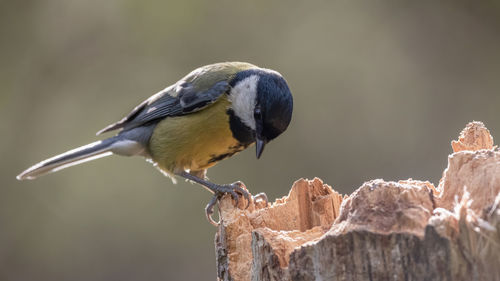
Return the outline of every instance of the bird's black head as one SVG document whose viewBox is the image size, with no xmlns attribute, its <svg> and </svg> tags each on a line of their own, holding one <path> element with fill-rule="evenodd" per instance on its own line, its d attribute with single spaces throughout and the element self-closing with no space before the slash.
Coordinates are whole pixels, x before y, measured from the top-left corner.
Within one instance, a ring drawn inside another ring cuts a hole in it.
<svg viewBox="0 0 500 281">
<path fill-rule="evenodd" d="M 235 137 L 242 143 L 249 142 L 256 142 L 256 149 L 257 159 L 261 156 L 265 145 L 285 131 L 290 123 L 293 109 L 293 99 L 288 86 L 284 78 L 277 72 L 261 68 L 246 70 L 238 73 L 230 83 L 232 87 L 230 94 L 230 98 L 232 102 L 231 129 Z"/>
</svg>

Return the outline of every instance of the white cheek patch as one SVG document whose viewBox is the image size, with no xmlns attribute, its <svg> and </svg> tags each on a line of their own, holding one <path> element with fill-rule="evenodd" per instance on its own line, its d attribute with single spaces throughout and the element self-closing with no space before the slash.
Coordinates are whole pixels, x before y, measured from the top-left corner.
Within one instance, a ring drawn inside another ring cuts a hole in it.
<svg viewBox="0 0 500 281">
<path fill-rule="evenodd" d="M 239 82 L 232 88 L 230 93 L 229 98 L 232 104 L 231 106 L 236 116 L 240 118 L 243 123 L 255 131 L 255 126 L 254 111 L 256 103 L 257 91 L 257 87 L 259 79 L 259 75 L 253 75 L 246 78 Z"/>
</svg>

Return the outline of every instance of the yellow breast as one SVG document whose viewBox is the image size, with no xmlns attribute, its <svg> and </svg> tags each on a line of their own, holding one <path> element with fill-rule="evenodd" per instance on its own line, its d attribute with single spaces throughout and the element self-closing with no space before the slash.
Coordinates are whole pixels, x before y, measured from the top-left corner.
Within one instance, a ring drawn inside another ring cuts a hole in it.
<svg viewBox="0 0 500 281">
<path fill-rule="evenodd" d="M 216 164 L 216 162 L 237 152 L 243 149 L 232 135 L 229 124 L 229 117 L 226 112 L 230 103 L 224 96 L 214 104 L 198 112 L 176 117 L 169 117 L 159 122 L 154 131 L 150 140 L 149 146 L 152 159 L 157 164 L 160 169 L 168 173 L 177 173 L 188 169 L 192 171 L 197 171 L 206 169 Z"/>
</svg>

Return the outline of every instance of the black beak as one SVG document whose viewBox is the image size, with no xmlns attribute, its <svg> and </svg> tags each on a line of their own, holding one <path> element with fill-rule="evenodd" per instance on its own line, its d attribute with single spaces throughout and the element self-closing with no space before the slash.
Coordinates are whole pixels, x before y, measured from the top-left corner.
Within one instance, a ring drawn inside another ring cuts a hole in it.
<svg viewBox="0 0 500 281">
<path fill-rule="evenodd" d="M 257 159 L 259 159 L 264 149 L 266 142 L 262 139 L 258 137 L 256 140 L 256 155 Z"/>
</svg>

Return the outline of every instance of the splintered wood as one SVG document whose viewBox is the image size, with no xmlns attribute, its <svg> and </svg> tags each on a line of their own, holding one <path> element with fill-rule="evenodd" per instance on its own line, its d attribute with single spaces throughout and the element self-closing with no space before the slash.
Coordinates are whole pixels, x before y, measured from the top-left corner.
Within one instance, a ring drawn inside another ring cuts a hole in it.
<svg viewBox="0 0 500 281">
<path fill-rule="evenodd" d="M 494 148 L 493 143 L 493 139 L 489 131 L 482 122 L 474 121 L 469 123 L 461 132 L 457 141 L 453 140 L 451 144 L 452 146 L 453 152 L 457 152 L 467 150 L 473 151 L 478 150 L 485 149 L 490 150 Z"/>
<path fill-rule="evenodd" d="M 368 181 L 349 196 L 343 196 L 333 190 L 319 179 L 309 180 L 302 179 L 295 182 L 288 196 L 279 199 L 268 207 L 262 202 L 253 203 L 243 211 L 244 201 L 237 207 L 229 196 L 225 196 L 220 203 L 222 222 L 217 231 L 216 241 L 218 280 L 500 280 L 500 153 L 493 144 L 493 138 L 482 122 L 471 122 L 461 133 L 458 141 L 452 141 L 453 152 L 448 158 L 448 165 L 437 188 L 428 181 L 408 180 L 389 182 L 379 179 Z"/>
<path fill-rule="evenodd" d="M 273 268 L 280 276 L 279 269 L 287 267 L 290 253 L 297 247 L 307 242 L 316 240 L 327 231 L 339 213 L 342 197 L 329 186 L 324 184 L 321 180 L 317 178 L 311 181 L 302 179 L 295 182 L 288 196 L 278 199 L 268 207 L 263 206 L 262 202 L 253 203 L 245 210 L 241 209 L 247 202 L 240 202 L 240 206 L 236 207 L 229 196 L 224 197 L 219 204 L 221 221 L 216 238 L 218 276 L 222 280 L 251 280 L 252 262 L 255 268 L 272 261 Z M 283 274 L 288 274 L 284 270 Z"/>
</svg>

